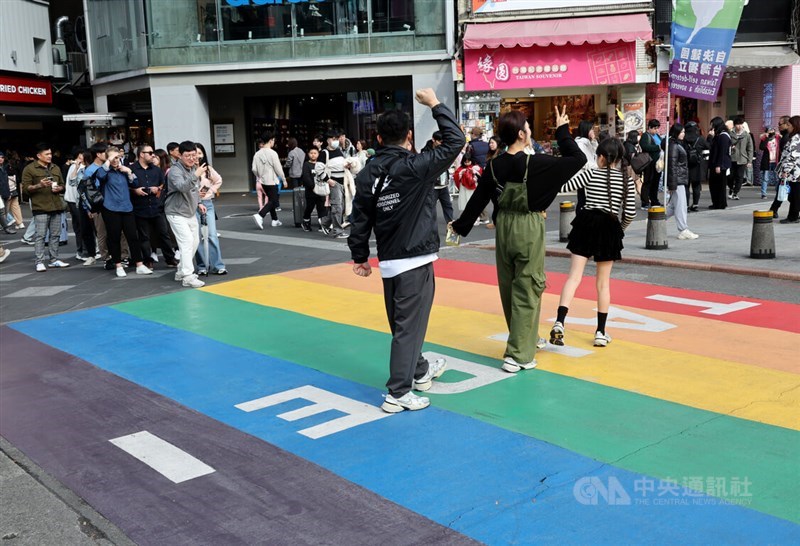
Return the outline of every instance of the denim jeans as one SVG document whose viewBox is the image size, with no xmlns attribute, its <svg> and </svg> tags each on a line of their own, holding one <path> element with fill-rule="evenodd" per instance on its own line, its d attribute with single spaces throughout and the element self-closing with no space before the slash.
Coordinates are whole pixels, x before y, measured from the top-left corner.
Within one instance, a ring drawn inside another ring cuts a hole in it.
<svg viewBox="0 0 800 546">
<path fill-rule="evenodd" d="M 205 255 L 205 243 L 201 239 L 195 256 L 198 270 L 204 270 L 213 272 L 225 269 L 225 265 L 222 259 L 219 242 L 217 235 L 214 200 L 202 200 L 201 202 L 207 209 L 206 215 L 208 230 L 208 251 L 210 255 L 210 261 Z M 198 226 L 200 223 L 200 215 L 198 211 L 197 216 Z"/>
<path fill-rule="evenodd" d="M 777 176 L 775 171 L 776 163 L 769 163 L 769 170 L 761 171 L 761 196 L 763 197 L 767 195 L 768 186 L 777 184 Z"/>
</svg>

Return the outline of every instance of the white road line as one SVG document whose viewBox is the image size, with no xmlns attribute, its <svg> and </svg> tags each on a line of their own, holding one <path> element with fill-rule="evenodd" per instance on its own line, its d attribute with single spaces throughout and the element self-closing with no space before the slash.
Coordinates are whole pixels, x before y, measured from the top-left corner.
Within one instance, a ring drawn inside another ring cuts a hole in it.
<svg viewBox="0 0 800 546">
<path fill-rule="evenodd" d="M 10 294 L 4 297 L 41 297 L 52 296 L 74 287 L 76 285 L 67 285 L 63 286 L 54 285 L 50 286 L 46 286 L 28 287 Z"/>
<path fill-rule="evenodd" d="M 228 231 L 221 231 L 220 233 L 224 238 L 232 239 L 284 245 L 325 250 L 345 252 L 349 254 L 350 250 L 345 239 L 337 240 L 325 240 L 320 237 L 318 238 L 310 239 L 253 233 L 248 233 Z"/>
<path fill-rule="evenodd" d="M 207 465 L 193 456 L 170 443 L 146 431 L 136 433 L 109 440 L 113 444 L 155 470 L 176 484 L 215 472 L 215 469 Z"/>
</svg>

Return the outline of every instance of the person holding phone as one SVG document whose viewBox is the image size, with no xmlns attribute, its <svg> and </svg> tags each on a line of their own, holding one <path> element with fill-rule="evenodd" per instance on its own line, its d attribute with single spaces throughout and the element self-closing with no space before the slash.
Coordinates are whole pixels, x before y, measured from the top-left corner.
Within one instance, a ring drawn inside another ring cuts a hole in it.
<svg viewBox="0 0 800 546">
<path fill-rule="evenodd" d="M 168 192 L 165 205 L 165 212 L 176 239 L 180 253 L 180 260 L 174 280 L 181 282 L 184 287 L 200 288 L 205 284 L 195 273 L 193 258 L 199 246 L 199 227 L 197 217 L 198 209 L 202 215 L 206 212 L 206 208 L 200 201 L 200 181 L 207 173 L 207 166 L 197 164 L 197 145 L 191 141 L 182 141 L 179 146 L 180 159 L 170 168 L 168 175 Z"/>
<path fill-rule="evenodd" d="M 22 172 L 22 193 L 30 197 L 35 227 L 34 235 L 35 253 L 35 268 L 37 272 L 45 272 L 48 268 L 67 268 L 69 264 L 59 259 L 59 245 L 58 236 L 61 231 L 61 217 L 66 207 L 63 197 L 65 190 L 65 185 L 60 168 L 52 163 L 52 151 L 49 145 L 40 142 L 36 147 L 36 160 L 27 165 Z M 49 263 L 45 266 L 45 238 L 48 231 L 51 235 L 51 244 L 48 245 Z"/>
<path fill-rule="evenodd" d="M 223 182 L 222 178 L 218 172 L 214 170 L 208 161 L 208 155 L 202 143 L 197 143 L 197 157 L 199 165 L 206 167 L 206 173 L 200 178 L 200 203 L 205 206 L 209 240 L 208 251 L 209 256 L 204 255 L 204 245 L 199 245 L 195 258 L 197 263 L 198 274 L 204 276 L 210 273 L 218 275 L 226 275 L 227 271 L 222 258 L 219 240 L 217 232 L 214 202 L 217 193 Z M 198 221 L 201 213 L 197 212 Z"/>
</svg>

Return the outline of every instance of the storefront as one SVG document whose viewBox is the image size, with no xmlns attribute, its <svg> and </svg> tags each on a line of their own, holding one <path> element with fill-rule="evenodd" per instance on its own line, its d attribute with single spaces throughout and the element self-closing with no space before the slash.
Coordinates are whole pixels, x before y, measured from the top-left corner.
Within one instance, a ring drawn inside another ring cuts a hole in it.
<svg viewBox="0 0 800 546">
<path fill-rule="evenodd" d="M 555 132 L 553 112 L 555 105 L 566 105 L 574 130 L 580 121 L 588 120 L 597 124 L 599 129 L 620 135 L 627 129 L 642 128 L 644 121 L 644 84 L 652 79 L 653 71 L 643 53 L 643 43 L 652 38 L 652 31 L 646 14 L 626 14 L 607 16 L 469 24 L 464 39 L 464 81 L 461 102 L 462 122 L 468 127 L 478 125 L 491 134 L 497 113 L 514 109 L 523 111 L 529 120 L 534 138 L 548 148 Z M 471 104 L 481 97 L 480 105 L 497 101 L 495 106 L 488 105 L 476 110 Z"/>
<path fill-rule="evenodd" d="M 51 82 L 47 79 L 0 73 L 0 150 L 15 150 L 22 154 L 29 154 L 37 142 L 44 141 L 50 143 L 54 149 L 68 151 L 74 144 L 71 140 L 76 134 L 71 131 L 62 131 L 58 123 L 65 111 L 57 107 L 58 97 L 53 95 Z"/>
</svg>

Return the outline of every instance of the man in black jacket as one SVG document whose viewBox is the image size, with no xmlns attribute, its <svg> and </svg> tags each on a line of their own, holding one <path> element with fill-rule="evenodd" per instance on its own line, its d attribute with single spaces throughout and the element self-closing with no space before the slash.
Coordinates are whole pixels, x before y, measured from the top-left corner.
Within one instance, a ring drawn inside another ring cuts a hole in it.
<svg viewBox="0 0 800 546">
<path fill-rule="evenodd" d="M 416 91 L 416 100 L 430 108 L 443 137 L 441 145 L 418 154 L 411 153 L 412 132 L 409 117 L 400 111 L 389 111 L 377 118 L 378 140 L 383 147 L 356 177 L 356 193 L 353 205 L 351 232 L 348 241 L 354 263 L 353 270 L 359 276 L 368 277 L 372 271 L 368 262 L 370 233 L 374 228 L 388 319 L 393 336 L 390 360 L 390 377 L 387 383 L 388 393 L 381 408 L 388 413 L 423 409 L 430 404 L 429 398 L 416 396 L 411 390 L 428 391 L 433 380 L 441 376 L 447 364 L 443 358 L 429 364 L 421 354 L 434 294 L 433 262 L 438 258 L 439 238 L 436 220 L 436 197 L 433 188 L 439 176 L 450 166 L 465 144 L 465 139 L 452 112 L 438 100 L 432 88 Z"/>
</svg>

